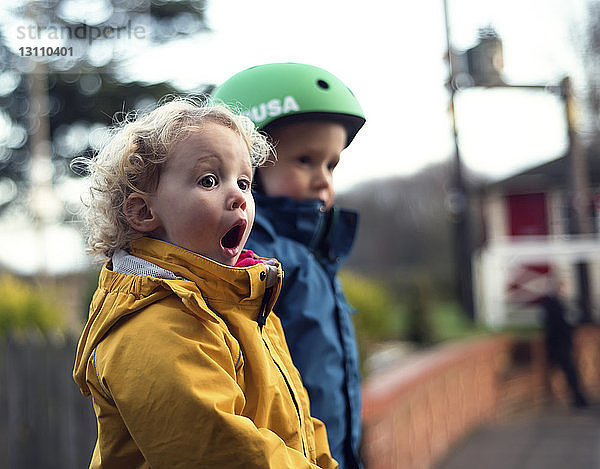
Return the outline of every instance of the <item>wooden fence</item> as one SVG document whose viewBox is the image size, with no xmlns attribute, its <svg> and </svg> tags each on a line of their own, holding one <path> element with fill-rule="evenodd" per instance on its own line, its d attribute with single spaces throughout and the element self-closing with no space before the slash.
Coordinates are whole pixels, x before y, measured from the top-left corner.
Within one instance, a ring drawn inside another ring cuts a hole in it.
<svg viewBox="0 0 600 469">
<path fill-rule="evenodd" d="M 0 466 L 7 469 L 80 469 L 88 467 L 96 435 L 96 425 L 90 399 L 84 399 L 73 381 L 71 373 L 76 345 L 73 340 L 53 341 L 38 337 L 29 337 L 25 339 L 11 338 L 0 339 Z"/>
</svg>

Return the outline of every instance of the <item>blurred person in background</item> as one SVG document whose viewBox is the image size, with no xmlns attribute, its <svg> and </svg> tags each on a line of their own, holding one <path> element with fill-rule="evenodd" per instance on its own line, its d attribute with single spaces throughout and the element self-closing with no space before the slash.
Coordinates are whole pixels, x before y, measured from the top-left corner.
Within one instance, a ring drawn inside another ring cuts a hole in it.
<svg viewBox="0 0 600 469">
<path fill-rule="evenodd" d="M 259 129 L 267 134 L 276 151 L 269 161 L 255 172 L 256 225 L 247 245 L 259 255 L 279 258 L 285 273 L 285 280 L 275 310 L 281 319 L 294 363 L 299 370 L 311 401 L 311 413 L 325 423 L 332 455 L 343 469 L 360 468 L 359 447 L 361 435 L 360 382 L 358 356 L 351 314 L 355 311 L 348 305 L 336 274 L 351 250 L 357 228 L 358 214 L 352 211 L 342 210 L 334 205 L 333 172 L 339 162 L 342 151 L 350 144 L 365 121 L 361 107 L 351 90 L 335 75 L 318 67 L 297 63 L 275 63 L 252 67 L 231 77 L 214 91 L 213 98 L 238 109 L 253 120 Z"/>
<path fill-rule="evenodd" d="M 563 299 L 563 282 L 556 278 L 555 274 L 549 273 L 547 292 L 541 299 L 545 337 L 545 345 L 548 359 L 551 366 L 559 366 L 564 373 L 572 398 L 572 405 L 576 407 L 588 407 L 588 402 L 581 388 L 576 364 L 573 355 L 573 333 L 574 327 L 566 320 L 566 311 Z"/>
</svg>

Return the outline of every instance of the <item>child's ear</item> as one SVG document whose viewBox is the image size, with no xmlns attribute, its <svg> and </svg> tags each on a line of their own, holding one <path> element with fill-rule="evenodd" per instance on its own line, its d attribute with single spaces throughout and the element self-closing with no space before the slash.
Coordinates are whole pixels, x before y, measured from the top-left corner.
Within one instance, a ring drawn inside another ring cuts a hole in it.
<svg viewBox="0 0 600 469">
<path fill-rule="evenodd" d="M 160 221 L 154 213 L 146 196 L 138 193 L 131 193 L 125 202 L 124 208 L 124 212 L 129 225 L 137 231 L 147 233 L 154 231 L 160 227 Z"/>
</svg>

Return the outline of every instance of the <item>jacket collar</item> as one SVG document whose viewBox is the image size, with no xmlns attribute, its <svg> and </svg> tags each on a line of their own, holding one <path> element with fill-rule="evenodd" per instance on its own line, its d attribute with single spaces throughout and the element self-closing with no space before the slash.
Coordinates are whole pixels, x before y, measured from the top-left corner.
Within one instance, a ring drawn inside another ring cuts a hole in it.
<svg viewBox="0 0 600 469">
<path fill-rule="evenodd" d="M 282 236 L 292 239 L 305 246 L 319 258 L 325 264 L 340 264 L 349 254 L 356 235 L 358 220 L 358 212 L 342 209 L 334 206 L 328 213 L 322 202 L 317 200 L 298 201 L 285 197 L 269 197 L 259 193 L 254 193 L 256 205 L 256 215 L 255 224 L 259 225 L 269 232 L 272 237 Z"/>
<path fill-rule="evenodd" d="M 206 300 L 230 301 L 234 302 L 253 301 L 263 299 L 267 286 L 268 264 L 258 264 L 243 268 L 227 266 L 175 245 L 147 237 L 143 237 L 132 242 L 129 250 L 132 255 L 143 259 L 171 272 L 176 276 L 194 282 L 202 292 Z M 283 275 L 279 263 L 275 263 L 279 274 L 278 282 L 274 287 L 274 299 L 265 306 L 268 311 L 272 308 L 280 288 Z"/>
</svg>

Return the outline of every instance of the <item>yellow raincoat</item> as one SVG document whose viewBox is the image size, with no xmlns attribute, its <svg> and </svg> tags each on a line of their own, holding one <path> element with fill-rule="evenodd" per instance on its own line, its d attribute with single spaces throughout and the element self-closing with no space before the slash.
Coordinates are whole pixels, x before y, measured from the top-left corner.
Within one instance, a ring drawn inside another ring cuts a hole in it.
<svg viewBox="0 0 600 469">
<path fill-rule="evenodd" d="M 129 275 L 113 272 L 109 263 L 103 267 L 90 310 L 90 315 L 79 342 L 73 377 L 84 395 L 91 395 L 98 422 L 98 436 L 90 468 L 277 468 L 336 468 L 337 464 L 330 456 L 325 429 L 321 422 L 310 417 L 308 397 L 290 357 L 279 319 L 270 312 L 281 287 L 282 269 L 277 263 L 278 279 L 273 287 L 266 287 L 267 265 L 261 264 L 243 268 L 228 267 L 167 243 L 143 237 L 132 244 L 131 255 L 148 261 L 180 278 L 158 278 L 145 275 Z"/>
</svg>

